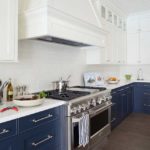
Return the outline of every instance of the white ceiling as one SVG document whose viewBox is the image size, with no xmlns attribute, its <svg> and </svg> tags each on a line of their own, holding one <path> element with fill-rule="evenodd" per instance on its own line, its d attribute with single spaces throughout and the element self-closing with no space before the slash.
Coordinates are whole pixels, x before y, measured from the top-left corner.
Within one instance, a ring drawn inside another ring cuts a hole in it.
<svg viewBox="0 0 150 150">
<path fill-rule="evenodd" d="M 109 0 L 113 2 L 120 7 L 120 8 L 124 10 L 124 12 L 129 13 L 129 14 L 137 12 L 146 11 L 150 10 L 150 0 Z"/>
</svg>

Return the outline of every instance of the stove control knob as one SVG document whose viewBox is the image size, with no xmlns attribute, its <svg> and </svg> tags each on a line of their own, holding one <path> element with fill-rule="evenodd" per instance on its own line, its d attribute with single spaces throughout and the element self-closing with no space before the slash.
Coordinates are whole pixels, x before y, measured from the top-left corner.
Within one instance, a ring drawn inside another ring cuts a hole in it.
<svg viewBox="0 0 150 150">
<path fill-rule="evenodd" d="M 82 104 L 81 106 L 83 111 L 84 109 L 84 112 L 87 108 L 86 104 Z"/>
<path fill-rule="evenodd" d="M 102 104 L 102 98 L 98 98 L 97 102 L 98 104 Z"/>
<path fill-rule="evenodd" d="M 96 106 L 96 99 L 92 99 L 91 104 L 92 106 Z"/>
<path fill-rule="evenodd" d="M 107 96 L 106 99 L 108 101 L 110 101 L 112 98 L 112 96 Z"/>
<path fill-rule="evenodd" d="M 90 107 L 91 105 L 91 101 L 88 101 L 87 106 Z"/>
<path fill-rule="evenodd" d="M 80 105 L 79 104 L 77 109 L 79 113 L 82 111 L 82 106 Z"/>
<path fill-rule="evenodd" d="M 71 109 L 71 113 L 76 114 L 77 114 L 78 109 L 76 108 L 78 107 L 74 107 Z"/>
<path fill-rule="evenodd" d="M 105 96 L 103 96 L 103 102 L 106 102 L 107 100 Z"/>
</svg>

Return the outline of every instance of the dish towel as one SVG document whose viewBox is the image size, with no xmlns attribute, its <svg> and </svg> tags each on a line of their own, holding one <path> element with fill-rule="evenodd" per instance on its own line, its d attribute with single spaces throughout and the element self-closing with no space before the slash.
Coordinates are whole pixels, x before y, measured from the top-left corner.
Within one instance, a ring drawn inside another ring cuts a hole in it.
<svg viewBox="0 0 150 150">
<path fill-rule="evenodd" d="M 81 118 L 79 122 L 79 145 L 85 147 L 89 142 L 89 114 L 87 114 L 83 113 Z"/>
</svg>

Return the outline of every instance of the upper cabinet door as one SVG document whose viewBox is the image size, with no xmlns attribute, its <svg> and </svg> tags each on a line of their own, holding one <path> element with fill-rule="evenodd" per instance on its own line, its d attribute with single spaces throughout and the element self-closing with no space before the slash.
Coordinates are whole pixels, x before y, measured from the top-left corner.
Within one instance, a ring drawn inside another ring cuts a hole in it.
<svg viewBox="0 0 150 150">
<path fill-rule="evenodd" d="M 142 16 L 140 18 L 140 27 L 141 31 L 150 31 L 150 14 Z"/>
<path fill-rule="evenodd" d="M 18 17 L 18 1 L 16 0 L 1 0 L 0 11 L 0 61 L 17 61 L 17 57 L 18 39 L 18 31 L 17 33 L 18 27 L 18 21 L 17 23 Z"/>
<path fill-rule="evenodd" d="M 135 16 L 137 17 L 128 17 L 127 22 L 127 32 L 130 33 L 137 33 L 138 32 L 140 28 L 139 21 L 139 17 Z"/>
<path fill-rule="evenodd" d="M 139 56 L 139 33 L 134 33 L 136 34 L 128 34 L 127 37 L 127 62 L 130 64 L 135 64 L 140 63 Z"/>
<path fill-rule="evenodd" d="M 150 40 L 149 42 L 150 36 L 150 32 L 141 32 L 140 35 L 140 55 L 141 63 L 144 64 L 150 64 Z"/>
</svg>

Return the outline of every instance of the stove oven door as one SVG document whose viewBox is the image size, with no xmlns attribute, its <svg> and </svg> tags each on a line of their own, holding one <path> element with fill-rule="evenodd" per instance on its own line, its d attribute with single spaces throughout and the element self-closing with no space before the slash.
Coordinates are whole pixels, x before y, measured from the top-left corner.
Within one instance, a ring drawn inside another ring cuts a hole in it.
<svg viewBox="0 0 150 150">
<path fill-rule="evenodd" d="M 80 116 L 79 115 L 76 117 L 72 117 L 71 121 L 72 119 L 71 123 L 72 121 L 72 138 L 71 136 L 72 140 L 72 149 L 70 150 L 89 150 L 89 144 L 88 144 L 84 147 L 79 145 L 79 122 Z"/>
<path fill-rule="evenodd" d="M 92 110 L 90 110 L 90 143 L 91 147 L 99 143 L 100 145 L 101 141 L 103 141 L 110 133 L 110 124 L 111 112 L 111 108 L 112 104 L 108 104 L 108 105 L 101 108 L 97 108 Z"/>
</svg>

